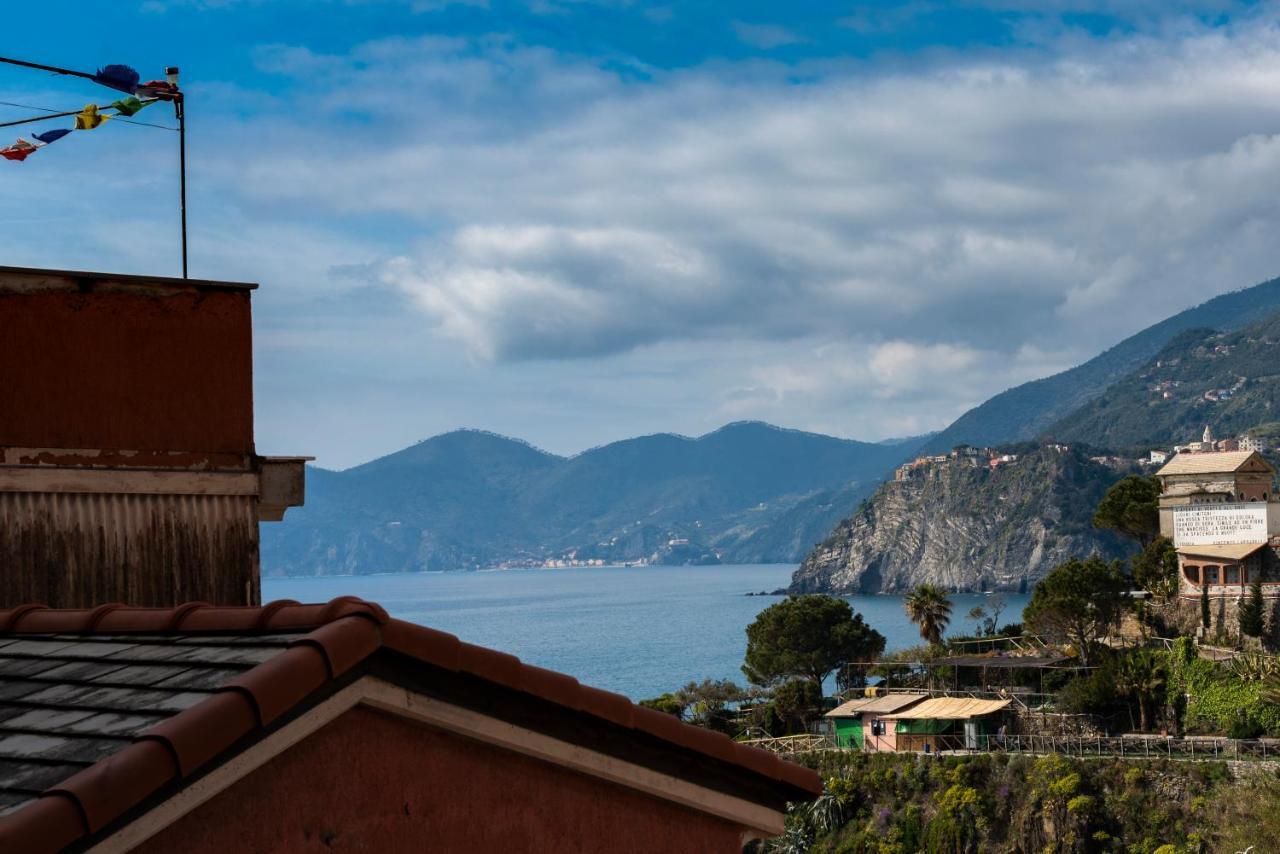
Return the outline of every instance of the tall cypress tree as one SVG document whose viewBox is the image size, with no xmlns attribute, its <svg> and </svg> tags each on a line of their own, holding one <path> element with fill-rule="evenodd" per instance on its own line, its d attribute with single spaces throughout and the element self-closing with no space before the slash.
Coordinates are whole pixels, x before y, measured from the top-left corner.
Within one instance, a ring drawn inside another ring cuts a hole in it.
<svg viewBox="0 0 1280 854">
<path fill-rule="evenodd" d="M 1255 576 L 1251 584 L 1249 597 L 1240 603 L 1239 614 L 1240 631 L 1244 634 L 1253 637 L 1260 637 L 1264 630 L 1264 609 L 1261 579 Z"/>
<path fill-rule="evenodd" d="M 1202 625 L 1206 633 L 1210 630 L 1211 624 L 1210 608 L 1208 590 L 1208 585 L 1207 583 L 1202 586 L 1200 605 L 1201 619 Z"/>
</svg>

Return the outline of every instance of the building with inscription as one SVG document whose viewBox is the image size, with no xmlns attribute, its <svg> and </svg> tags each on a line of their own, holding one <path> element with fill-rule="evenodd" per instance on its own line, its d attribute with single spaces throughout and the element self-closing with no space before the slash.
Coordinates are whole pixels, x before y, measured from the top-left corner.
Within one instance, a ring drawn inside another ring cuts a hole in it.
<svg viewBox="0 0 1280 854">
<path fill-rule="evenodd" d="M 1157 472 L 1163 490 L 1159 501 L 1160 533 L 1172 540 L 1178 553 L 1180 595 L 1198 598 L 1206 587 L 1211 598 L 1240 598 L 1255 578 L 1261 578 L 1267 596 L 1280 596 L 1280 573 L 1275 549 L 1280 548 L 1280 506 L 1275 499 L 1273 485 L 1276 469 L 1255 451 L 1178 453 Z"/>
</svg>

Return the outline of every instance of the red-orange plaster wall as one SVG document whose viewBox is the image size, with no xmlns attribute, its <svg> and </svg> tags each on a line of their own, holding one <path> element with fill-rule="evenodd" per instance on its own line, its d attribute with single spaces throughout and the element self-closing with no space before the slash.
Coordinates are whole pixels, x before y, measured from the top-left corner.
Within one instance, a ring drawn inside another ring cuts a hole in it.
<svg viewBox="0 0 1280 854">
<path fill-rule="evenodd" d="M 71 286 L 36 289 L 10 287 L 0 278 L 0 446 L 27 448 L 64 448 L 191 451 L 248 454 L 253 452 L 252 376 L 250 298 L 248 290 L 199 289 L 195 287 L 122 287 L 104 283 L 81 289 Z"/>
<path fill-rule="evenodd" d="M 740 853 L 741 830 L 728 822 L 533 759 L 366 708 L 357 708 L 343 715 L 181 819 L 136 849 L 147 854 L 227 854 L 231 852 L 466 852 L 512 854 L 527 852 L 637 852 Z"/>
</svg>

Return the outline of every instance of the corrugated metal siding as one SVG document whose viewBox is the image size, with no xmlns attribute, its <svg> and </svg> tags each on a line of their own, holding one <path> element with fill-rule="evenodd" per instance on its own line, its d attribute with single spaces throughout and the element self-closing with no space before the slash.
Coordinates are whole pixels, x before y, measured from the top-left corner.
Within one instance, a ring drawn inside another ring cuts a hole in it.
<svg viewBox="0 0 1280 854">
<path fill-rule="evenodd" d="M 260 600 L 256 497 L 246 496 L 49 493 L 0 493 L 0 608 L 38 601 L 57 607 L 91 607 L 108 602 L 167 607 L 192 600 L 224 605 L 258 604 Z"/>
</svg>

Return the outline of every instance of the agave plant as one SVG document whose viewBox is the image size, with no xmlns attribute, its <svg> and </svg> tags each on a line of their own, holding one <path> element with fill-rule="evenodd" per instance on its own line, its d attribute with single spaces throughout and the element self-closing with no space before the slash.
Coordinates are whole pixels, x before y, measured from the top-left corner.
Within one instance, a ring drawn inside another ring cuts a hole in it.
<svg viewBox="0 0 1280 854">
<path fill-rule="evenodd" d="M 1280 679 L 1280 657 L 1259 652 L 1248 652 L 1237 655 L 1230 665 L 1232 676 L 1243 681 L 1268 681 Z"/>
</svg>

